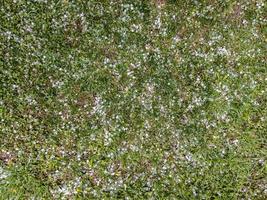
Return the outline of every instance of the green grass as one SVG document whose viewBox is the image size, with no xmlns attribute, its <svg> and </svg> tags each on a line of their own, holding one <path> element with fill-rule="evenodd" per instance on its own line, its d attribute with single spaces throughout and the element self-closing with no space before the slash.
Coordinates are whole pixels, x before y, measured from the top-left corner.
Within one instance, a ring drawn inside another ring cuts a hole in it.
<svg viewBox="0 0 267 200">
<path fill-rule="evenodd" d="M 159 4 L 154 1 L 129 0 L 111 1 L 47 1 L 1 0 L 0 5 L 0 199 L 260 199 L 267 199 L 267 76 L 266 53 L 266 4 L 261 0 L 231 1 L 163 1 Z"/>
</svg>

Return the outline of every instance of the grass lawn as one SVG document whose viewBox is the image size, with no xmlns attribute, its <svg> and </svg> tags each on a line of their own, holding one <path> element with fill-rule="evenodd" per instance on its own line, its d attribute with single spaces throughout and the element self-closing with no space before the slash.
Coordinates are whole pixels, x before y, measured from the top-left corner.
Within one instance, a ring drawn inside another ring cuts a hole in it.
<svg viewBox="0 0 267 200">
<path fill-rule="evenodd" d="M 180 199 L 184 200 L 199 199 L 229 200 L 236 199 L 267 199 L 267 33 L 266 3 L 262 0 L 153 0 L 104 0 L 100 1 L 40 0 L 0 0 L 0 199 L 141 199 Z"/>
</svg>

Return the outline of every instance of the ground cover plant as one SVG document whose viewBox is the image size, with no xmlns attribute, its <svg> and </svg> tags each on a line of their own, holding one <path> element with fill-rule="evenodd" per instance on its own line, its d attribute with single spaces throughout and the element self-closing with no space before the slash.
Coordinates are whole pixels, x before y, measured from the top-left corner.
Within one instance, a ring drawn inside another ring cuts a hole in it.
<svg viewBox="0 0 267 200">
<path fill-rule="evenodd" d="M 267 199 L 267 193 L 267 80 L 266 51 L 266 5 L 263 0 L 216 0 L 198 1 L 188 0 L 156 1 L 126 0 L 94 1 L 0 0 L 0 199 Z"/>
</svg>

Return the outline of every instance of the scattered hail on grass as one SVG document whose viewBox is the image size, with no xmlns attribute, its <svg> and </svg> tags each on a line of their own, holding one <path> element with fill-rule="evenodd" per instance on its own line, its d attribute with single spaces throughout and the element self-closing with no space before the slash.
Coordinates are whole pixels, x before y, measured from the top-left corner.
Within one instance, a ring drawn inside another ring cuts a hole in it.
<svg viewBox="0 0 267 200">
<path fill-rule="evenodd" d="M 265 49 L 266 3 L 262 0 L 232 1 L 175 1 L 171 0 L 131 1 L 126 0 L 118 1 L 41 1 L 1 1 L 0 12 L 0 131 L 0 195 L 5 199 L 136 199 L 265 199 L 267 195 L 266 170 L 267 78 Z"/>
</svg>

